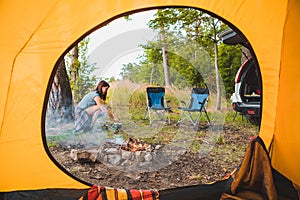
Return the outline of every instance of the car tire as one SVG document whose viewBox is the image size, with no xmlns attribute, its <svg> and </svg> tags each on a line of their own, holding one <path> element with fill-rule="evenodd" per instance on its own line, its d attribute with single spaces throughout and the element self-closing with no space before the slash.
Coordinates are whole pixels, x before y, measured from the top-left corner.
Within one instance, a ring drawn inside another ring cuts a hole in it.
<svg viewBox="0 0 300 200">
<path fill-rule="evenodd" d="M 260 125 L 261 120 L 260 119 L 259 117 L 247 117 L 248 121 L 252 124 L 256 125 Z"/>
</svg>

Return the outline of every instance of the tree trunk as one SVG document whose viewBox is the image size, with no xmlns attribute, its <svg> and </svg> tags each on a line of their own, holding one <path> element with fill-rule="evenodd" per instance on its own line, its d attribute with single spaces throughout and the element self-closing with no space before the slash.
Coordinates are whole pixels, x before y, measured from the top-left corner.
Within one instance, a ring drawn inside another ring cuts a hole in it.
<svg viewBox="0 0 300 200">
<path fill-rule="evenodd" d="M 72 94 L 69 81 L 68 79 L 64 58 L 60 63 L 57 70 L 53 81 L 52 86 L 50 93 L 48 105 L 48 114 L 51 119 L 55 120 L 55 122 L 69 122 L 73 120 L 74 118 L 74 110 Z"/>
<path fill-rule="evenodd" d="M 76 83 L 76 80 L 78 76 L 78 64 L 79 52 L 78 45 L 76 45 L 71 51 L 71 57 L 70 74 L 70 78 L 72 83 Z"/>
<path fill-rule="evenodd" d="M 161 40 L 163 45 L 162 46 L 163 65 L 164 69 L 165 81 L 165 85 L 166 87 L 170 87 L 171 86 L 170 81 L 170 68 L 168 62 L 168 56 L 167 45 L 165 43 L 165 37 L 163 28 L 161 28 L 161 32 L 160 34 Z"/>
<path fill-rule="evenodd" d="M 215 67 L 216 83 L 217 96 L 216 101 L 216 110 L 221 110 L 221 98 L 220 81 L 220 76 L 218 68 L 218 47 L 216 42 L 214 42 L 215 59 Z"/>
<path fill-rule="evenodd" d="M 216 83 L 217 96 L 216 101 L 216 110 L 221 110 L 221 95 L 220 82 L 220 78 L 218 62 L 218 47 L 216 33 L 216 28 L 215 23 L 213 27 L 214 33 L 214 42 L 213 40 L 214 44 L 214 48 L 215 60 L 214 58 L 215 62 L 215 67 Z"/>
<path fill-rule="evenodd" d="M 166 47 L 162 47 L 163 59 L 164 71 L 165 79 L 165 83 L 166 87 L 170 87 L 171 83 L 170 85 L 170 68 L 168 62 L 168 53 L 166 49 Z"/>
</svg>

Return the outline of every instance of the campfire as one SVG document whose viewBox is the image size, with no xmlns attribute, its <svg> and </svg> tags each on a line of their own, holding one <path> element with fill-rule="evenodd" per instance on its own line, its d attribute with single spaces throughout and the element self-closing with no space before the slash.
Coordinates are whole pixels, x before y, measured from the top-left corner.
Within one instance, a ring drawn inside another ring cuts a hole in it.
<svg viewBox="0 0 300 200">
<path fill-rule="evenodd" d="M 121 147 L 121 149 L 128 151 L 134 152 L 139 151 L 151 151 L 155 148 L 150 144 L 148 144 L 144 141 L 137 139 L 130 138 L 125 141 L 125 142 Z"/>
</svg>

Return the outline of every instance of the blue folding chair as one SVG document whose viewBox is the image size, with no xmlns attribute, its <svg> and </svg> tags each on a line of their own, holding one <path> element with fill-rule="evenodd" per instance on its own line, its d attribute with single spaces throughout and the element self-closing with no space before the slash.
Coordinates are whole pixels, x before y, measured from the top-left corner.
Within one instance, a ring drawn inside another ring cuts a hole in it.
<svg viewBox="0 0 300 200">
<path fill-rule="evenodd" d="M 146 96 L 147 103 L 147 109 L 150 122 L 150 126 L 155 120 L 159 119 L 160 120 L 167 120 L 168 124 L 170 124 L 169 112 L 171 108 L 171 107 L 167 105 L 167 101 L 165 99 L 165 88 L 161 87 L 147 87 L 146 90 L 147 95 Z"/>
<path fill-rule="evenodd" d="M 187 102 L 181 101 L 184 105 L 184 107 L 179 107 L 177 108 L 181 110 L 181 114 L 177 124 L 178 125 L 182 122 L 187 119 L 195 126 L 196 128 L 199 123 L 199 122 L 202 112 L 204 112 L 206 116 L 208 123 L 210 123 L 210 120 L 206 110 L 207 101 L 208 101 L 209 92 L 208 88 L 193 88 L 191 94 L 190 100 L 188 104 Z"/>
</svg>

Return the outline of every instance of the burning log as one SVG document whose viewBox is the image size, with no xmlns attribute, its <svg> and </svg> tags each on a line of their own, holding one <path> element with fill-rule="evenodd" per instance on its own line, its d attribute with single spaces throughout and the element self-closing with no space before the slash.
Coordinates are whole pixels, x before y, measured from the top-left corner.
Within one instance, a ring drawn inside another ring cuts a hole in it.
<svg viewBox="0 0 300 200">
<path fill-rule="evenodd" d="M 153 149 L 152 145 L 150 144 L 148 144 L 144 141 L 137 139 L 130 138 L 126 140 L 124 145 L 121 146 L 121 149 L 128 151 L 134 152 L 139 151 L 152 151 Z"/>
</svg>

